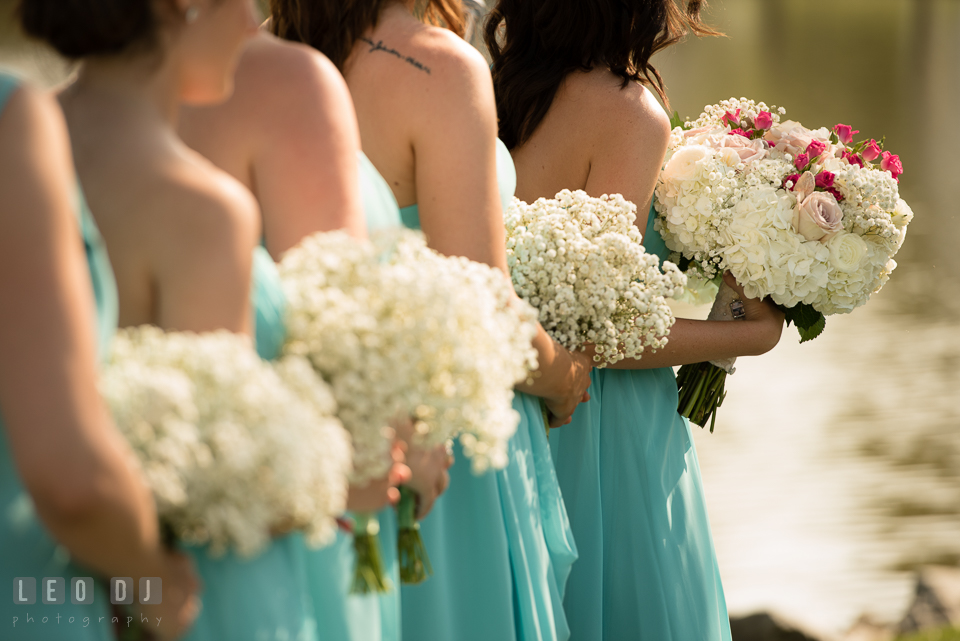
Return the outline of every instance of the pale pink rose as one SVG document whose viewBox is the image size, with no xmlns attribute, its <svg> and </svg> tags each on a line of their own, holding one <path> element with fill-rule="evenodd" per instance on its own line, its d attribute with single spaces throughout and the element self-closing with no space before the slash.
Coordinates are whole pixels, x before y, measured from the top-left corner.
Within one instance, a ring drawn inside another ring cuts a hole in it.
<svg viewBox="0 0 960 641">
<path fill-rule="evenodd" d="M 768 153 L 762 141 L 758 139 L 756 140 L 750 140 L 740 135 L 725 135 L 720 141 L 719 147 L 724 148 L 729 148 L 735 150 L 744 164 L 749 164 L 763 159 Z"/>
<path fill-rule="evenodd" d="M 815 191 L 816 184 L 814 175 L 810 171 L 806 171 L 799 179 L 795 181 L 794 192 L 798 202 L 798 205 Z"/>
<path fill-rule="evenodd" d="M 813 192 L 804 198 L 801 202 L 798 198 L 798 205 L 794 213 L 793 228 L 807 240 L 826 242 L 843 229 L 842 220 L 842 211 L 834 196 L 826 192 Z"/>
<path fill-rule="evenodd" d="M 824 130 L 811 131 L 795 121 L 784 121 L 773 127 L 764 135 L 764 139 L 768 141 L 775 146 L 777 150 L 787 153 L 795 157 L 799 154 L 806 151 L 809 145 L 816 140 L 825 145 L 823 151 L 830 155 L 834 155 L 836 149 L 828 141 L 829 132 L 824 136 Z"/>
</svg>

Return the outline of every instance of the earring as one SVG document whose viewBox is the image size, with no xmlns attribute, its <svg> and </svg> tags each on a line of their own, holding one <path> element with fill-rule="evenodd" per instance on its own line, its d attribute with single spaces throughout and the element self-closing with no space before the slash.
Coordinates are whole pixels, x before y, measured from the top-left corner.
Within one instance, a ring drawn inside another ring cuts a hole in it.
<svg viewBox="0 0 960 641">
<path fill-rule="evenodd" d="M 195 22 L 199 16 L 200 12 L 199 7 L 195 5 L 191 5 L 186 11 L 184 16 L 186 24 L 191 24 Z"/>
</svg>

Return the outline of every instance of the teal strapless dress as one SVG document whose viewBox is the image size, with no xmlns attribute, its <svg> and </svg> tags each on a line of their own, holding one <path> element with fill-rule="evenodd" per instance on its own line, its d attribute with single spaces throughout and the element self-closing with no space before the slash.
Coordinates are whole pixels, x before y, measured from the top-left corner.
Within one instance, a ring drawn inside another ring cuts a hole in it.
<svg viewBox="0 0 960 641">
<path fill-rule="evenodd" d="M 274 539 L 264 551 L 249 560 L 230 553 L 218 558 L 211 557 L 203 547 L 189 547 L 185 549 L 193 559 L 204 587 L 202 596 L 203 610 L 185 640 L 193 641 L 314 641 L 318 639 L 317 624 L 309 594 L 306 567 L 308 551 L 302 535 L 295 533 Z M 272 359 L 278 356 L 284 340 L 284 310 L 286 303 L 276 265 L 262 246 L 254 250 L 252 295 L 254 306 L 256 346 L 261 358 Z"/>
<path fill-rule="evenodd" d="M 565 583 L 577 553 L 550 453 L 539 398 L 516 392 L 513 405 L 522 418 L 516 434 L 509 442 L 507 468 L 480 476 L 474 476 L 458 445 L 449 488 L 420 526 L 435 574 L 421 585 L 402 587 L 403 635 L 411 641 L 564 641 L 570 636 L 562 605 Z M 516 176 L 513 162 L 505 146 L 498 140 L 497 171 L 502 203 L 505 209 L 514 195 Z M 402 209 L 401 214 L 406 227 L 420 228 L 417 205 Z"/>
<path fill-rule="evenodd" d="M 564 603 L 573 639 L 594 641 L 631 639 L 661 641 L 728 641 L 732 636 L 702 488 L 699 465 L 688 421 L 677 413 L 678 392 L 672 368 L 641 370 L 593 370 L 590 401 L 579 406 L 570 425 L 551 432 L 550 441 L 560 482 L 581 556 L 571 573 Z M 652 209 L 644 239 L 644 247 L 664 260 L 669 253 L 653 225 L 655 213 Z"/>
<path fill-rule="evenodd" d="M 32 577 L 36 579 L 36 603 L 32 605 L 15 605 L 10 596 L 0 600 L 0 625 L 5 631 L 0 636 L 11 641 L 107 641 L 113 638 L 108 595 L 98 582 L 92 605 L 72 605 L 68 597 L 63 605 L 42 605 L 40 580 L 44 577 L 64 577 L 68 591 L 71 578 L 95 576 L 94 572 L 71 563 L 68 551 L 56 543 L 37 518 L 31 501 L 17 474 L 3 424 L 0 418 L 0 577 L 3 585 L 12 586 L 15 577 Z M 80 193 L 77 209 L 79 228 L 83 241 L 96 305 L 98 350 L 101 360 L 106 356 L 111 338 L 117 326 L 118 307 L 116 284 L 103 241 Z M 0 74 L 0 115 L 18 84 L 13 78 Z"/>
<path fill-rule="evenodd" d="M 397 521 L 394 509 L 389 507 L 379 513 L 381 553 L 385 572 L 393 587 L 391 591 L 382 595 L 350 595 L 355 565 L 355 556 L 352 536 L 339 531 L 335 543 L 320 550 L 307 551 L 307 574 L 321 641 L 400 641 L 400 615 L 399 568 L 396 545 L 397 539 Z M 366 156 L 362 152 L 358 154 L 359 172 L 359 185 L 368 231 L 400 226 L 399 208 L 390 188 Z"/>
</svg>

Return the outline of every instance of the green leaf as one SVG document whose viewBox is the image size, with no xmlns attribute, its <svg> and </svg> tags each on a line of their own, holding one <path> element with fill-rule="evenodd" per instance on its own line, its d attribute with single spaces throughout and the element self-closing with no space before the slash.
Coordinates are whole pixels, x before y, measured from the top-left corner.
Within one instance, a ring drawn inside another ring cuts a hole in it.
<svg viewBox="0 0 960 641">
<path fill-rule="evenodd" d="M 785 319 L 788 326 L 792 323 L 797 326 L 801 339 L 801 343 L 812 340 L 820 335 L 823 331 L 825 327 L 825 316 L 810 305 L 801 303 L 791 308 L 780 307 L 785 314 Z"/>
<path fill-rule="evenodd" d="M 837 132 L 831 132 L 829 139 L 831 143 L 835 145 L 839 143 L 839 139 L 836 133 Z"/>
<path fill-rule="evenodd" d="M 683 129 L 687 129 L 684 121 L 679 115 L 678 111 L 674 111 L 673 115 L 671 116 L 670 121 L 671 129 L 678 127 Z"/>
</svg>

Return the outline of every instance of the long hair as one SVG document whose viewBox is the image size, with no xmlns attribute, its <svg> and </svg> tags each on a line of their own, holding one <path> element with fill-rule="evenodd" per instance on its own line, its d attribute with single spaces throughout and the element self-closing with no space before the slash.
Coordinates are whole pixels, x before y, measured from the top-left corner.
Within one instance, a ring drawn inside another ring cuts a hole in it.
<svg viewBox="0 0 960 641">
<path fill-rule="evenodd" d="M 376 26 L 381 10 L 393 0 L 270 0 L 271 29 L 274 34 L 285 39 L 310 45 L 325 54 L 341 71 L 357 40 L 368 30 Z M 464 33 L 465 18 L 461 0 L 429 0 L 422 10 L 422 19 L 427 23 L 447 28 L 462 37 Z"/>
<path fill-rule="evenodd" d="M 498 0 L 485 25 L 485 40 L 493 62 L 492 69 L 500 127 L 499 135 L 508 148 L 512 149 L 525 143 L 539 126 L 549 109 L 563 79 L 573 71 L 605 67 L 621 78 L 623 87 L 633 80 L 650 86 L 667 103 L 663 80 L 650 61 L 654 54 L 679 41 L 689 29 L 698 35 L 720 35 L 703 23 L 699 14 L 706 0 L 688 0 L 682 11 L 673 0 Z"/>
</svg>

